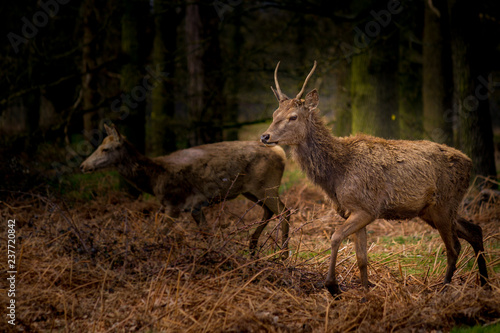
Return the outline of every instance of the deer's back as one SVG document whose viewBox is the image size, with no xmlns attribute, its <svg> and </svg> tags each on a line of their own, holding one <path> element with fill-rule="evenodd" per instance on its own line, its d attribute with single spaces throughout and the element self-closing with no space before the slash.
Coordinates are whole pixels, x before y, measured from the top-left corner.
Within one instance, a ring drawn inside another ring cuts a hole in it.
<svg viewBox="0 0 500 333">
<path fill-rule="evenodd" d="M 346 174 L 341 185 L 337 190 L 337 196 L 340 204 L 345 210 L 350 211 L 355 208 L 361 208 L 371 212 L 377 217 L 386 218 L 408 218 L 416 216 L 425 208 L 432 205 L 451 205 L 458 206 L 468 186 L 470 172 L 472 165 L 471 161 L 465 154 L 448 146 L 427 141 L 387 140 L 362 135 L 340 139 L 350 153 L 349 161 L 346 165 Z"/>
<path fill-rule="evenodd" d="M 279 187 L 285 164 L 285 155 L 282 149 L 278 147 L 268 148 L 259 142 L 247 141 L 230 141 L 199 146 L 179 151 L 156 159 L 159 163 L 165 163 L 174 176 L 184 183 L 188 183 L 196 194 L 203 196 L 208 200 L 221 199 L 231 199 L 242 193 L 250 192 L 254 188 L 275 186 Z"/>
</svg>

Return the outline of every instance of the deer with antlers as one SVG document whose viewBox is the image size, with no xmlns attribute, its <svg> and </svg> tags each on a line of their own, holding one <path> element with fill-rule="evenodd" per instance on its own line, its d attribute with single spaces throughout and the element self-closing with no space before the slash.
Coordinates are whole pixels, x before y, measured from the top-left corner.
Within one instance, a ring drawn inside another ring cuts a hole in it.
<svg viewBox="0 0 500 333">
<path fill-rule="evenodd" d="M 331 258 L 325 286 L 333 296 L 339 295 L 341 290 L 336 279 L 335 270 L 339 246 L 346 237 L 354 235 L 355 250 L 362 284 L 367 289 L 369 285 L 367 266 L 367 241 L 366 226 L 376 219 L 405 219 L 419 217 L 438 231 L 445 245 L 447 254 L 447 268 L 443 283 L 450 284 L 461 247 L 459 237 L 469 242 L 474 249 L 479 270 L 481 285 L 485 285 L 488 275 L 484 255 L 482 228 L 456 214 L 468 186 L 472 162 L 465 154 L 448 146 L 427 141 L 389 140 L 361 134 L 348 137 L 335 137 L 327 127 L 318 110 L 319 99 L 318 92 L 314 89 L 301 98 L 307 83 L 316 68 L 316 61 L 296 98 L 289 98 L 281 91 L 277 77 L 279 61 L 274 73 L 275 89 L 271 87 L 279 103 L 278 109 L 274 112 L 272 123 L 260 140 L 270 148 L 279 144 L 290 145 L 294 157 L 307 176 L 327 194 L 339 214 L 346 219 L 345 223 L 336 229 L 331 238 Z"/>
<path fill-rule="evenodd" d="M 222 142 L 204 145 L 178 151 L 166 156 L 149 158 L 138 152 L 118 131 L 114 126 L 103 125 L 108 135 L 94 153 L 81 164 L 80 168 L 85 173 L 113 167 L 129 182 L 140 190 L 156 196 L 165 209 L 167 216 L 176 220 L 182 211 L 189 212 L 199 226 L 204 227 L 207 222 L 202 208 L 222 201 L 234 199 L 240 194 L 263 207 L 264 211 L 262 222 L 251 236 L 249 247 L 251 253 L 255 253 L 259 237 L 273 215 L 285 217 L 281 222 L 283 258 L 287 256 L 289 221 L 285 206 L 279 196 L 279 189 L 285 165 L 286 156 L 282 148 L 270 150 L 259 142 L 245 141 Z"/>
</svg>

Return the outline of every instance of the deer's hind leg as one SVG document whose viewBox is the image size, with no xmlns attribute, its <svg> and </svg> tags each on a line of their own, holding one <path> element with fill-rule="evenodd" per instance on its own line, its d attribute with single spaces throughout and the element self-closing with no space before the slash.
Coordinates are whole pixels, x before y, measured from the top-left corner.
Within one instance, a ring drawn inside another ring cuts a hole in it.
<svg viewBox="0 0 500 333">
<path fill-rule="evenodd" d="M 368 290 L 370 283 L 368 279 L 367 267 L 368 263 L 367 248 L 367 237 L 366 228 L 363 228 L 354 234 L 354 239 L 355 247 L 357 262 L 360 273 L 360 278 L 362 286 Z"/>
<path fill-rule="evenodd" d="M 262 221 L 252 234 L 250 237 L 249 247 L 251 255 L 255 255 L 255 253 L 258 243 L 258 241 L 262 232 L 266 227 L 268 224 L 270 219 L 273 215 L 273 212 L 266 206 L 261 203 L 257 198 L 252 195 L 248 194 L 243 195 L 248 198 L 250 200 L 257 203 L 264 209 L 264 213 L 261 221 Z"/>
<path fill-rule="evenodd" d="M 263 194 L 258 196 L 251 193 L 244 193 L 243 195 L 250 200 L 259 204 L 264 210 L 264 214 L 262 218 L 262 223 L 259 225 L 251 236 L 249 247 L 253 255 L 258 243 L 259 238 L 263 230 L 264 230 L 273 214 L 279 215 L 285 211 L 286 209 L 285 205 L 281 201 L 278 195 L 278 192 L 276 191 L 275 195 L 271 196 Z M 281 221 L 282 243 L 282 249 L 287 250 L 288 248 L 289 221 L 289 217 L 286 215 L 284 221 Z M 288 251 L 283 252 L 283 258 L 288 257 Z M 266 198 L 262 200 L 258 199 L 259 197 Z"/>
<path fill-rule="evenodd" d="M 478 267 L 480 275 L 480 280 L 481 286 L 486 285 L 488 277 L 486 262 L 483 254 L 484 250 L 482 228 L 478 225 L 475 224 L 468 221 L 464 218 L 458 215 L 456 227 L 458 236 L 463 239 L 470 243 L 474 250 L 477 260 Z"/>
<path fill-rule="evenodd" d="M 444 284 L 449 284 L 456 269 L 456 265 L 461 247 L 457 234 L 457 231 L 455 227 L 454 219 L 456 219 L 456 213 L 452 212 L 448 209 L 444 208 L 439 209 L 435 206 L 432 206 L 425 211 L 421 216 L 422 219 L 432 226 L 437 229 L 445 245 L 447 256 L 447 268 L 444 280 Z"/>
<path fill-rule="evenodd" d="M 281 244 L 282 254 L 282 258 L 284 259 L 288 258 L 289 253 L 288 249 L 289 235 L 289 215 L 286 211 L 286 207 L 279 197 L 278 189 L 270 194 L 268 192 L 264 202 L 264 206 L 268 207 L 276 216 L 282 216 L 279 220 L 281 228 L 281 238 L 282 242 Z"/>
</svg>

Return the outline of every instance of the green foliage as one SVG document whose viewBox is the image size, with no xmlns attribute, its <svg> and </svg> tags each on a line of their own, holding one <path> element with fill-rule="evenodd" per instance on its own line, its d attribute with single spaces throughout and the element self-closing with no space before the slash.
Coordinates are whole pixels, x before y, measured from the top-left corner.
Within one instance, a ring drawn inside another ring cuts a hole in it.
<svg viewBox="0 0 500 333">
<path fill-rule="evenodd" d="M 429 268 L 441 266 L 446 266 L 446 255 L 440 255 L 436 256 L 436 251 L 430 251 L 426 245 L 439 235 L 425 236 L 419 236 L 413 235 L 411 236 L 397 236 L 395 237 L 385 236 L 378 238 L 377 244 L 386 250 L 384 251 L 378 251 L 369 254 L 369 261 L 378 262 L 382 264 L 401 265 L 403 270 L 407 274 L 413 274 L 422 275 L 426 274 Z M 408 246 L 408 251 L 401 251 L 401 246 Z"/>
<path fill-rule="evenodd" d="M 120 177 L 116 171 L 110 171 L 108 172 L 98 172 L 89 174 L 75 173 L 62 175 L 58 183 L 56 184 L 52 184 L 53 190 L 71 202 L 85 202 L 90 201 L 97 196 L 108 193 L 113 190 L 116 191 L 120 189 Z"/>
<path fill-rule="evenodd" d="M 498 255 L 496 255 L 497 251 L 500 250 L 500 241 L 496 238 L 491 238 L 488 242 L 488 247 L 492 250 L 487 251 L 487 261 L 497 261 L 498 259 Z M 500 265 L 497 264 L 490 267 L 490 269 L 491 269 L 496 273 L 500 272 Z"/>
<path fill-rule="evenodd" d="M 304 175 L 300 170 L 299 168 L 286 168 L 283 175 L 282 180 L 282 182 L 280 188 L 280 194 L 283 194 L 283 192 L 300 183 L 304 181 L 305 176 Z"/>
<path fill-rule="evenodd" d="M 456 327 L 451 330 L 451 333 L 495 333 L 500 332 L 500 324 L 493 324 L 495 325 L 484 326 L 464 327 Z"/>
<path fill-rule="evenodd" d="M 432 235 L 434 236 L 427 236 L 423 237 L 419 236 L 412 235 L 414 236 L 400 236 L 392 237 L 386 236 L 380 237 L 380 241 L 383 245 L 385 242 L 387 247 L 394 243 L 410 245 L 419 243 L 421 241 L 427 242 L 434 238 L 439 236 Z"/>
</svg>

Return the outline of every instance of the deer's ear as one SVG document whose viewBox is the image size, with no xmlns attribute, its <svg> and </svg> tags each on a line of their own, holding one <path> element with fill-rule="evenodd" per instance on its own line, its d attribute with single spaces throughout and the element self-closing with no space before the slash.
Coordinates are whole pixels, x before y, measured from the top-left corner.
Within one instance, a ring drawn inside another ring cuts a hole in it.
<svg viewBox="0 0 500 333">
<path fill-rule="evenodd" d="M 106 124 L 104 124 L 104 128 L 106 132 L 106 133 L 108 136 L 113 135 L 113 129 L 111 127 Z"/>
<path fill-rule="evenodd" d="M 105 125 L 104 124 L 106 131 L 109 136 L 113 136 L 118 142 L 122 142 L 123 141 L 123 137 L 121 135 L 118 131 L 115 125 L 113 124 L 110 126 Z"/>
<path fill-rule="evenodd" d="M 279 93 L 271 86 L 271 88 L 276 98 L 280 103 L 284 101 L 289 99 L 289 97 L 282 93 L 280 97 Z"/>
<path fill-rule="evenodd" d="M 319 97 L 318 93 L 316 89 L 314 89 L 308 93 L 305 98 L 305 105 L 306 107 L 310 112 L 314 110 L 318 107 L 319 101 Z"/>
</svg>

